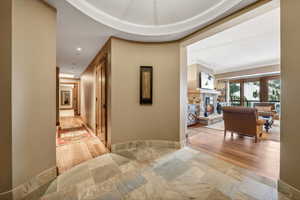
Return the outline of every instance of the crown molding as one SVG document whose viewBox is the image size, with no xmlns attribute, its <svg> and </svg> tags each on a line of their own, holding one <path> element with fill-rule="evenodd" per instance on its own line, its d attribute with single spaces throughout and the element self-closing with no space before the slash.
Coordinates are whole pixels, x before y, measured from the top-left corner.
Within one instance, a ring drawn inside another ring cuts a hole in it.
<svg viewBox="0 0 300 200">
<path fill-rule="evenodd" d="M 170 24 L 162 25 L 144 25 L 132 23 L 118 18 L 108 14 L 97 8 L 91 4 L 86 0 L 66 0 L 66 1 L 86 15 L 90 17 L 96 21 L 107 26 L 115 29 L 120 31 L 136 35 L 147 36 L 164 36 L 173 34 L 177 34 L 191 30 L 201 26 L 205 24 L 219 16 L 237 5 L 243 1 L 241 0 L 223 0 L 219 3 L 209 9 L 208 10 L 188 19 L 174 23 Z"/>
</svg>

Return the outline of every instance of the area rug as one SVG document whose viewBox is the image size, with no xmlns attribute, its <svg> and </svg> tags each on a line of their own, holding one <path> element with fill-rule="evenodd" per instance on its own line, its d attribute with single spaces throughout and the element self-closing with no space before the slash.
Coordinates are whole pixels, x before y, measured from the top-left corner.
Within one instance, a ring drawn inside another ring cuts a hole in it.
<svg viewBox="0 0 300 200">
<path fill-rule="evenodd" d="M 280 142 L 280 122 L 279 120 L 275 120 L 273 125 L 271 129 L 270 129 L 268 133 L 264 131 L 264 132 L 261 138 L 260 139 L 266 140 L 270 140 Z M 223 131 L 224 131 L 224 121 L 219 122 L 211 125 L 204 126 L 207 128 Z"/>
<path fill-rule="evenodd" d="M 74 117 L 75 116 L 75 112 L 74 109 L 70 109 L 72 110 L 60 110 L 59 113 L 60 117 Z"/>
<path fill-rule="evenodd" d="M 72 143 L 77 142 L 83 139 L 87 139 L 95 136 L 92 134 L 85 129 L 84 128 L 80 128 L 82 129 L 71 131 L 65 132 L 61 132 L 59 138 L 57 138 L 57 146 L 60 146 Z"/>
<path fill-rule="evenodd" d="M 82 119 L 79 117 L 60 117 L 60 126 L 62 130 L 72 129 L 82 127 L 83 125 Z"/>
</svg>

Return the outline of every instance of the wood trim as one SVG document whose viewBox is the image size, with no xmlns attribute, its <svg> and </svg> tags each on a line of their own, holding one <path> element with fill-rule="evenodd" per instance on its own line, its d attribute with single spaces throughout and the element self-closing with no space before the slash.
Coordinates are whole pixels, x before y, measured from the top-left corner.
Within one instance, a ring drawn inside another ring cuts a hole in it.
<svg viewBox="0 0 300 200">
<path fill-rule="evenodd" d="M 65 77 L 67 78 L 63 77 L 60 77 L 60 79 L 70 80 L 79 81 L 80 81 L 80 78 L 69 78 Z"/>
<path fill-rule="evenodd" d="M 89 69 L 87 68 L 91 68 L 95 67 L 96 64 L 99 63 L 100 60 L 104 58 L 102 57 L 108 56 L 104 54 L 108 54 L 108 51 L 110 51 L 111 45 L 111 40 L 113 37 L 112 35 L 106 42 L 99 52 L 96 55 L 90 63 L 86 69 L 82 74 L 83 74 Z"/>
<path fill-rule="evenodd" d="M 140 105 L 152 105 L 153 103 L 153 66 L 140 66 Z M 144 72 L 149 72 L 150 74 L 150 97 L 148 98 L 143 98 L 143 89 L 144 91 L 143 84 L 143 73 L 146 73 Z"/>
<path fill-rule="evenodd" d="M 269 76 L 263 77 L 261 78 L 266 78 L 268 80 L 281 79 L 281 76 L 279 75 L 275 75 L 273 76 Z"/>
<path fill-rule="evenodd" d="M 231 83 L 237 82 L 235 83 L 244 82 L 260 81 L 262 79 L 268 80 L 275 79 L 280 79 L 281 76 L 279 75 L 272 75 L 270 76 L 264 76 L 252 78 L 245 78 L 237 79 L 229 80 L 230 84 Z"/>
<path fill-rule="evenodd" d="M 104 127 L 104 136 L 101 135 L 100 139 L 104 139 L 104 145 L 107 146 L 108 132 L 107 134 L 108 121 L 107 123 L 108 116 L 107 118 L 108 106 L 107 108 L 108 100 L 108 84 L 107 80 L 108 75 L 107 71 L 108 55 L 106 52 L 100 60 L 99 58 L 99 62 L 95 67 L 95 79 L 96 99 L 96 128 L 96 134 L 99 138 L 99 135 L 100 137 L 99 130 L 103 129 L 103 125 Z M 102 79 L 104 75 L 104 81 L 103 83 Z M 101 82 L 99 82 L 99 78 L 101 78 Z M 103 89 L 103 85 L 104 83 L 104 87 Z M 104 99 L 103 97 L 104 94 Z"/>
<path fill-rule="evenodd" d="M 229 80 L 230 83 L 234 83 L 249 82 L 253 82 L 258 81 L 261 79 L 259 78 L 242 78 L 244 79 L 239 79 Z"/>
<path fill-rule="evenodd" d="M 239 79 L 237 80 L 229 80 L 229 83 L 239 83 L 243 80 Z"/>
<path fill-rule="evenodd" d="M 245 98 L 244 93 L 244 81 L 241 81 L 240 84 L 240 105 L 243 106 L 244 106 L 244 102 Z"/>
<path fill-rule="evenodd" d="M 73 106 L 72 108 L 60 108 L 60 110 L 74 110 Z"/>
<path fill-rule="evenodd" d="M 245 78 L 241 79 L 229 80 L 229 83 L 240 83 L 240 98 L 241 102 L 240 103 L 243 107 L 244 99 L 244 83 L 251 82 L 259 81 L 260 83 L 260 95 L 259 101 L 264 102 L 269 102 L 268 95 L 268 90 L 269 90 L 267 82 L 270 80 L 279 79 L 282 77 L 279 75 L 273 75 L 271 76 L 265 76 L 254 78 Z"/>
<path fill-rule="evenodd" d="M 268 100 L 268 90 L 269 92 L 268 85 L 268 80 L 271 80 L 267 78 L 262 78 L 259 80 L 260 84 L 260 92 L 259 97 L 260 95 L 260 101 L 263 102 L 267 102 Z"/>
<path fill-rule="evenodd" d="M 86 69 L 81 75 L 83 75 L 88 72 L 90 75 L 92 70 L 94 79 L 93 83 L 95 86 L 95 90 L 97 85 L 96 76 L 96 71 L 97 67 L 101 62 L 105 61 L 106 65 L 106 82 L 107 86 L 106 91 L 106 133 L 107 131 L 106 137 L 106 141 L 107 139 L 105 146 L 109 148 L 111 141 L 110 142 L 111 120 L 111 109 L 110 104 L 111 106 L 111 88 L 110 90 L 111 82 L 111 41 L 112 37 L 110 37 L 101 49 L 96 55 L 90 63 Z M 97 111 L 96 109 L 90 112 L 95 112 L 96 121 L 95 119 L 95 134 L 97 131 L 96 125 L 97 121 Z M 96 101 L 95 106 L 98 105 Z M 87 122 L 90 123 L 92 122 Z"/>
<path fill-rule="evenodd" d="M 64 84 L 71 85 L 80 84 L 77 82 L 60 82 L 60 84 Z"/>
<path fill-rule="evenodd" d="M 243 81 L 244 83 L 249 82 L 256 82 L 261 80 L 261 78 L 251 78 L 247 79 L 243 79 Z"/>
</svg>

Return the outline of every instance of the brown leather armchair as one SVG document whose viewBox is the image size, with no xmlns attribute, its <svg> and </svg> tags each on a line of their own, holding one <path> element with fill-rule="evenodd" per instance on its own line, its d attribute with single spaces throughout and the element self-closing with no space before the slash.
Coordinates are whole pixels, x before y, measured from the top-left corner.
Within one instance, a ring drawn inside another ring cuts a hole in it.
<svg viewBox="0 0 300 200">
<path fill-rule="evenodd" d="M 254 105 L 254 109 L 255 107 L 258 111 L 258 115 L 261 116 L 265 116 L 263 117 L 267 116 L 272 117 L 272 121 L 274 119 L 279 119 L 279 116 L 275 108 L 275 104 L 273 103 L 263 102 L 261 103 L 255 103 Z"/>
<path fill-rule="evenodd" d="M 258 112 L 258 115 L 261 116 L 272 116 L 272 117 L 276 114 L 275 105 L 274 103 L 263 102 L 261 103 L 256 103 L 254 104 L 254 108 L 256 108 Z"/>
<path fill-rule="evenodd" d="M 235 107 L 231 106 L 229 107 L 223 107 L 223 117 L 225 126 L 224 133 L 224 137 L 226 137 L 226 133 L 227 131 L 231 131 L 232 136 L 234 132 L 235 133 L 248 136 L 255 137 L 255 142 L 257 142 L 258 138 L 262 135 L 263 131 L 263 126 L 265 122 L 264 120 L 259 120 L 258 117 L 257 110 L 254 108 L 241 107 L 237 106 Z"/>
</svg>

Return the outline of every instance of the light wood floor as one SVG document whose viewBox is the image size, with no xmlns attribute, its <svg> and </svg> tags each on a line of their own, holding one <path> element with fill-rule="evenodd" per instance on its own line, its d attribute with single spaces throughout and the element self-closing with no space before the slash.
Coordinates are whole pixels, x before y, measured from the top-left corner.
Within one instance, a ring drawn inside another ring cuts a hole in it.
<svg viewBox="0 0 300 200">
<path fill-rule="evenodd" d="M 245 137 L 239 137 L 234 135 L 233 139 L 228 133 L 226 138 L 224 140 L 223 131 L 203 127 L 193 127 L 188 129 L 190 134 L 189 142 L 189 146 L 193 148 L 198 149 L 204 150 L 209 153 L 213 154 L 218 157 L 241 167 L 252 170 L 261 175 L 266 176 L 270 178 L 277 179 L 279 176 L 280 148 L 280 143 L 278 142 L 267 140 L 262 140 L 255 144 L 253 138 Z"/>
<path fill-rule="evenodd" d="M 94 136 L 93 137 L 89 137 L 74 141 L 64 145 L 57 146 L 56 150 L 57 164 L 58 170 L 60 174 L 81 163 L 94 158 L 103 154 L 107 153 L 107 150 L 105 146 L 98 137 Z M 61 119 L 63 126 L 62 134 L 69 133 L 78 130 L 79 126 L 83 124 L 80 118 L 76 117 L 71 117 L 67 118 L 65 117 Z"/>
</svg>

